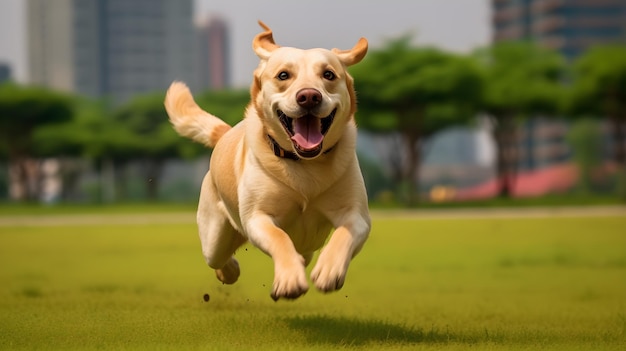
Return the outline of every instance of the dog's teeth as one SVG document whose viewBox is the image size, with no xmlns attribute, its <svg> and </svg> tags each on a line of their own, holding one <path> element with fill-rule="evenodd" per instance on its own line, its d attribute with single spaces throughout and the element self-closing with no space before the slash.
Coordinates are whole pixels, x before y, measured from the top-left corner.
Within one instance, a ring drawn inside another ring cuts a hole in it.
<svg viewBox="0 0 626 351">
<path fill-rule="evenodd" d="M 277 115 L 281 123 L 287 132 L 290 136 L 293 135 L 293 120 L 280 110 L 277 110 Z"/>
</svg>

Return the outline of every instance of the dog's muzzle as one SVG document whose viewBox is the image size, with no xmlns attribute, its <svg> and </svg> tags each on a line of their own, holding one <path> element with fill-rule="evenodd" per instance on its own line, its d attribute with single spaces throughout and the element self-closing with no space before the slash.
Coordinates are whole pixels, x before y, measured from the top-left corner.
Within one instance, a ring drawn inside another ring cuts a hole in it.
<svg viewBox="0 0 626 351">
<path fill-rule="evenodd" d="M 288 116 L 280 110 L 276 111 L 280 121 L 291 140 L 295 151 L 301 158 L 312 158 L 317 156 L 321 153 L 324 137 L 332 125 L 335 116 L 336 110 L 335 108 L 329 115 L 321 118 L 313 115 L 309 113 L 297 118 L 293 118 Z"/>
</svg>

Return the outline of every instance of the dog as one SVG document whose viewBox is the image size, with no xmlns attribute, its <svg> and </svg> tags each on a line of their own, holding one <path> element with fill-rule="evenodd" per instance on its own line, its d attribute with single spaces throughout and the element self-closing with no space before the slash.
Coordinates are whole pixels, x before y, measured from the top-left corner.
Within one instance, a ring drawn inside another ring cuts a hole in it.
<svg viewBox="0 0 626 351">
<path fill-rule="evenodd" d="M 343 286 L 350 261 L 361 249 L 369 235 L 371 223 L 365 186 L 356 155 L 356 98 L 352 79 L 346 68 L 359 62 L 366 56 L 368 41 L 362 37 L 351 50 L 302 49 L 281 47 L 274 42 L 272 30 L 259 20 L 264 31 L 253 38 L 253 48 L 260 61 L 254 73 L 250 90 L 251 100 L 241 121 L 232 128 L 217 117 L 201 109 L 184 83 L 173 82 L 166 93 L 165 106 L 174 129 L 181 135 L 214 149 L 210 161 L 210 168 L 202 183 L 197 215 L 197 221 L 203 256 L 220 281 L 226 284 L 234 284 L 240 276 L 239 264 L 233 255 L 238 248 L 248 241 L 272 258 L 274 265 L 274 279 L 270 296 L 276 301 L 281 298 L 296 299 L 308 291 L 305 267 L 310 263 L 315 252 L 322 248 L 310 277 L 316 288 L 324 293 L 339 290 Z"/>
</svg>

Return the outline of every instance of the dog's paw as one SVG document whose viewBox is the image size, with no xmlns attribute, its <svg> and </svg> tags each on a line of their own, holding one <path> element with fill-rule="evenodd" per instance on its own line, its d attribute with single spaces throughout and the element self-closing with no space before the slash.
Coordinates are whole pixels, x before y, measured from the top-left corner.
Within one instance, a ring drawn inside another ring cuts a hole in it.
<svg viewBox="0 0 626 351">
<path fill-rule="evenodd" d="M 280 298 L 295 299 L 305 294 L 308 290 L 308 286 L 304 264 L 304 260 L 300 257 L 300 260 L 288 265 L 275 265 L 275 275 L 271 294 L 271 298 L 275 301 L 279 300 Z"/>
<path fill-rule="evenodd" d="M 240 270 L 239 265 L 237 260 L 231 257 L 227 263 L 221 268 L 215 270 L 218 280 L 225 284 L 234 284 L 238 279 L 240 275 Z"/>
<path fill-rule="evenodd" d="M 332 292 L 341 289 L 344 285 L 346 273 L 348 265 L 345 260 L 341 260 L 325 255 L 322 253 L 319 258 L 317 263 L 311 273 L 311 279 L 318 290 L 325 292 Z"/>
</svg>

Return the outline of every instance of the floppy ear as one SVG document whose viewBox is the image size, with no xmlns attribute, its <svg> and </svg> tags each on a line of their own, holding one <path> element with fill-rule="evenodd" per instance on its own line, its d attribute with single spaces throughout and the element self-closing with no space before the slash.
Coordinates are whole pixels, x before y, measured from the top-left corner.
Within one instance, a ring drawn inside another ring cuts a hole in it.
<svg viewBox="0 0 626 351">
<path fill-rule="evenodd" d="M 359 62 L 363 59 L 367 52 L 368 48 L 368 41 L 364 38 L 360 38 L 356 45 L 352 49 L 348 50 L 341 50 L 334 48 L 332 50 L 346 66 L 350 66 L 355 64 Z"/>
<path fill-rule="evenodd" d="M 275 44 L 273 37 L 273 32 L 266 24 L 259 20 L 258 23 L 265 31 L 257 35 L 253 40 L 253 48 L 257 56 L 263 60 L 267 60 L 272 52 L 280 46 Z"/>
</svg>

